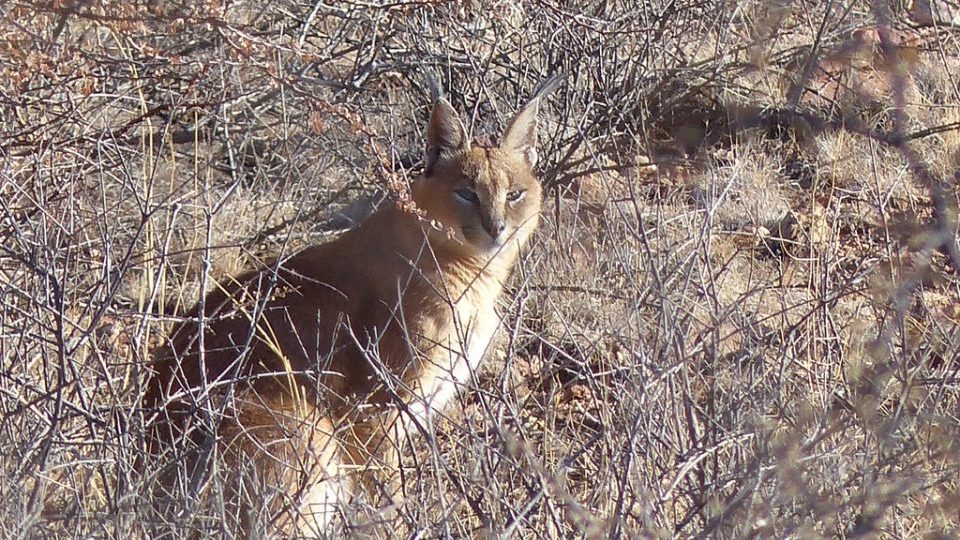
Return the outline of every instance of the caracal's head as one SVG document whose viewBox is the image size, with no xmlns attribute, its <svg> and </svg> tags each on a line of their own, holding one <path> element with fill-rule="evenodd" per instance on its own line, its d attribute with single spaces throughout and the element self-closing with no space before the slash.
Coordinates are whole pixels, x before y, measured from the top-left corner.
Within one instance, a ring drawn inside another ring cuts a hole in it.
<svg viewBox="0 0 960 540">
<path fill-rule="evenodd" d="M 436 103 L 426 133 L 425 175 L 415 183 L 413 193 L 415 202 L 424 211 L 426 219 L 441 226 L 435 229 L 428 227 L 431 245 L 466 256 L 489 258 L 503 252 L 516 253 L 537 226 L 541 204 L 541 187 L 533 171 L 536 161 L 537 116 L 541 97 L 556 86 L 547 84 L 535 95 L 532 100 L 516 114 L 496 146 L 470 145 L 462 122 L 450 103 L 441 97 Z"/>
</svg>

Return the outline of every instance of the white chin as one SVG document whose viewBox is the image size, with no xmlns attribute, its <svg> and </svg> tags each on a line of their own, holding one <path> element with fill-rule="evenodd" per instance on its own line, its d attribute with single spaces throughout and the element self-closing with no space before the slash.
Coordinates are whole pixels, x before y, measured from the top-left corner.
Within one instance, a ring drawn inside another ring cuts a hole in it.
<svg viewBox="0 0 960 540">
<path fill-rule="evenodd" d="M 496 239 L 491 238 L 489 235 L 473 235 L 465 238 L 466 244 L 473 248 L 478 255 L 492 257 L 507 250 L 512 242 L 515 242 L 515 233 L 510 234 L 505 234 Z"/>
<path fill-rule="evenodd" d="M 497 240 L 491 239 L 487 239 L 487 242 L 483 249 L 484 252 L 489 255 L 495 255 L 507 249 L 508 245 L 511 240 L 509 237 L 503 237 Z"/>
</svg>

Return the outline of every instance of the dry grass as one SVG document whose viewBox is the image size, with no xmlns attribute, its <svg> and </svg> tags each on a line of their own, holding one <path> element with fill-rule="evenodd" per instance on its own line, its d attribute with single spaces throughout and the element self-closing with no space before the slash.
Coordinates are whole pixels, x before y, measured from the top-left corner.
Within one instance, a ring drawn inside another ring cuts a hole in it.
<svg viewBox="0 0 960 540">
<path fill-rule="evenodd" d="M 471 392 L 405 459 L 407 502 L 398 514 L 404 525 L 365 530 L 384 539 L 419 530 L 424 537 L 797 538 L 948 538 L 960 535 L 960 294 L 956 175 L 960 161 L 960 51 L 951 2 L 835 2 L 583 2 L 577 9 L 551 1 L 430 4 L 352 2 L 55 2 L 16 0 L 0 5 L 0 495 L 0 537 L 222 537 L 216 500 L 191 501 L 188 493 L 157 494 L 142 466 L 144 413 L 139 407 L 152 349 L 174 320 L 218 280 L 334 234 L 382 191 L 397 199 L 417 170 L 429 101 L 422 70 L 438 73 L 477 134 L 490 133 L 546 74 L 565 71 L 568 82 L 546 108 L 543 178 L 548 190 L 544 224 L 503 305 L 505 332 Z M 150 509 L 161 496 L 171 509 L 166 523 Z"/>
</svg>

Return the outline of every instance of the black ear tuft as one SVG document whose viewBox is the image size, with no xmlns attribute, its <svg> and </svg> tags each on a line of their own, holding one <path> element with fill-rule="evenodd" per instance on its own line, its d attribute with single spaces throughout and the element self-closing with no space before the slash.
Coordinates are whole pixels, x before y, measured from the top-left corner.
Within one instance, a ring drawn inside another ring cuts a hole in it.
<svg viewBox="0 0 960 540">
<path fill-rule="evenodd" d="M 541 99 L 557 88 L 563 80 L 563 75 L 555 75 L 542 83 L 534 93 L 531 99 L 513 118 L 503 136 L 500 148 L 520 155 L 532 168 L 536 163 L 538 155 L 536 149 L 539 107 Z"/>
<path fill-rule="evenodd" d="M 436 101 L 426 133 L 426 147 L 424 160 L 426 174 L 430 173 L 437 162 L 442 158 L 448 157 L 467 146 L 465 129 L 458 115 L 450 103 L 442 97 Z"/>
</svg>

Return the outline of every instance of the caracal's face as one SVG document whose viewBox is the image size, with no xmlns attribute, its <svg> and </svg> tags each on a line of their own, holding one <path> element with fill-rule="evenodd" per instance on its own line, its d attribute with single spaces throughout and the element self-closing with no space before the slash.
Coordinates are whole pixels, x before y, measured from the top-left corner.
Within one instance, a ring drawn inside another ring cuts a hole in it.
<svg viewBox="0 0 960 540">
<path fill-rule="evenodd" d="M 434 245 L 438 241 L 464 255 L 490 258 L 507 248 L 520 248 L 537 226 L 541 204 L 541 188 L 523 156 L 498 147 L 472 147 L 463 149 L 446 159 L 441 159 L 418 183 L 414 191 L 415 199 L 427 219 L 435 221 L 442 229 L 431 232 L 431 240 Z"/>
</svg>

